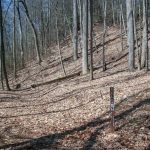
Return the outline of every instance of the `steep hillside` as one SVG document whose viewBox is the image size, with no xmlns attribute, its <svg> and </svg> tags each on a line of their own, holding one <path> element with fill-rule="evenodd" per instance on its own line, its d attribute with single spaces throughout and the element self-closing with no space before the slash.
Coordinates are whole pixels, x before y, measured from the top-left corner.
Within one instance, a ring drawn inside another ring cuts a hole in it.
<svg viewBox="0 0 150 150">
<path fill-rule="evenodd" d="M 150 73 L 142 71 L 129 72 L 127 68 L 127 52 L 126 41 L 124 38 L 124 51 L 121 52 L 120 35 L 116 27 L 109 28 L 106 43 L 106 51 L 107 71 L 102 73 L 102 36 L 100 24 L 96 24 L 94 29 L 95 33 L 94 65 L 94 81 L 89 81 L 89 75 L 81 76 L 81 49 L 80 52 L 80 57 L 75 63 L 72 59 L 72 46 L 71 41 L 68 36 L 65 42 L 62 42 L 61 47 L 65 69 L 66 69 L 67 77 L 65 77 L 61 68 L 57 47 L 58 46 L 51 47 L 52 51 L 52 54 L 44 60 L 40 66 L 34 62 L 31 62 L 26 65 L 26 68 L 18 72 L 18 76 L 15 83 L 14 83 L 10 75 L 10 82 L 12 87 L 21 82 L 21 88 L 15 91 L 8 92 L 0 91 L 0 120 L 0 149 L 12 149 L 16 150 L 23 149 L 75 149 L 118 149 L 145 150 L 150 148 Z M 116 130 L 114 134 L 110 133 L 109 104 L 110 106 L 109 93 L 109 89 L 112 85 L 115 89 L 116 115 L 115 113 Z"/>
</svg>

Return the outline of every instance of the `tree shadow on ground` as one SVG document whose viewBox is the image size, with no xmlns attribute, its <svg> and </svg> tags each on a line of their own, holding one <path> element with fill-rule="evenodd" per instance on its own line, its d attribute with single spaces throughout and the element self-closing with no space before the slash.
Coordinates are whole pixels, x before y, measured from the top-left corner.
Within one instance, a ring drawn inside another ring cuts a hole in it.
<svg viewBox="0 0 150 150">
<path fill-rule="evenodd" d="M 120 113 L 116 116 L 115 117 L 116 122 L 120 122 L 119 121 L 124 119 L 125 118 L 131 113 L 137 109 L 143 106 L 144 105 L 150 105 L 150 99 L 146 99 L 144 100 L 139 102 L 134 105 L 129 109 L 125 110 L 125 111 Z M 84 146 L 84 150 L 89 150 L 94 146 L 92 145 L 96 144 L 96 139 L 99 134 L 100 134 L 102 128 L 103 130 L 104 128 L 104 127 L 106 128 L 107 126 L 103 126 L 100 128 L 96 129 L 94 133 L 92 134 L 91 135 L 89 139 L 87 140 L 89 141 L 86 141 Z M 116 129 L 117 130 L 119 130 L 125 126 L 125 124 L 122 125 L 122 126 Z M 145 118 L 143 118 L 143 120 L 149 118 L 150 118 L 150 116 L 145 116 Z M 136 117 L 135 119 L 137 119 Z M 106 119 L 105 121 L 107 121 Z"/>
<path fill-rule="evenodd" d="M 88 128 L 93 128 L 93 127 L 97 128 L 90 136 L 83 146 L 83 149 L 88 150 L 92 149 L 93 145 L 96 144 L 96 139 L 101 130 L 109 126 L 109 118 L 106 118 L 100 117 L 95 119 L 85 124 L 78 127 L 76 127 L 72 129 L 64 131 L 65 132 L 51 134 L 47 136 L 45 136 L 38 138 L 32 139 L 24 142 L 12 144 L 5 145 L 0 147 L 0 149 L 5 149 L 22 150 L 29 149 L 36 150 L 40 150 L 50 148 L 54 146 L 57 150 L 57 141 L 59 140 L 63 140 L 66 136 L 71 135 L 75 133 L 78 133 L 87 129 Z M 116 122 L 121 120 L 123 119 L 135 110 L 143 106 L 144 105 L 150 105 L 150 99 L 146 99 L 144 100 L 139 102 L 135 104 L 130 108 L 129 108 L 122 112 L 118 113 L 115 117 Z"/>
<path fill-rule="evenodd" d="M 146 150 L 150 150 L 150 143 L 147 149 L 146 147 Z"/>
<path fill-rule="evenodd" d="M 8 107 L 1 106 L 0 109 L 22 108 L 27 107 L 34 106 L 35 108 L 35 106 L 39 107 L 37 106 L 53 105 L 60 102 L 64 101 L 65 99 L 69 99 L 71 97 L 76 97 L 81 94 L 81 91 L 84 92 L 90 88 L 90 89 L 94 89 L 96 87 L 94 86 L 88 85 L 90 86 L 85 87 L 81 87 L 77 89 L 75 89 L 71 91 L 64 93 L 60 95 L 55 96 L 50 98 L 49 101 L 43 102 L 36 104 L 24 104 L 24 103 L 18 106 L 6 106 Z M 33 97 L 29 100 L 28 100 L 21 98 L 16 101 L 22 102 L 26 102 L 30 101 L 29 102 L 33 101 L 36 102 L 36 98 L 38 98 L 38 96 L 36 97 L 31 96 Z M 39 96 L 42 97 L 48 94 L 53 91 L 57 88 L 57 85 L 54 85 L 52 89 L 48 89 L 46 92 Z M 27 116 L 34 115 L 40 115 L 40 113 L 35 113 L 37 114 L 27 114 Z M 8 102 L 15 102 L 13 101 L 12 101 L 11 97 L 6 97 L 9 98 Z M 80 107 L 78 106 L 82 106 L 80 105 L 72 108 L 70 108 L 70 109 L 74 109 Z M 46 112 L 48 113 L 52 113 L 59 112 L 61 111 L 56 111 L 52 112 Z M 94 101 L 93 97 L 88 103 Z M 65 111 L 70 110 L 68 109 L 64 110 L 60 110 L 62 111 Z M 13 118 L 18 116 L 11 116 L 10 117 L 10 118 L 13 117 Z M 0 101 L 1 103 L 1 98 L 2 98 L 4 97 L 0 97 Z M 41 113 L 41 115 L 44 115 L 44 113 Z M 5 118 L 5 117 L 1 117 L 0 115 L 0 118 Z M 35 94 L 37 95 L 37 91 Z M 7 101 L 2 100 L 5 102 Z M 6 118 L 9 118 L 9 115 L 8 117 Z M 23 116 L 25 115 L 20 115 Z M 28 95 L 27 93 L 26 95 Z M 97 96 L 96 98 L 98 98 Z M 86 105 L 85 103 L 84 105 Z M 40 93 L 40 90 L 39 91 Z M 24 94 L 23 95 L 24 97 Z"/>
<path fill-rule="evenodd" d="M 80 75 L 81 73 L 81 71 L 79 71 L 77 72 L 72 74 L 67 76 L 68 77 L 64 77 L 56 79 L 43 83 L 38 84 L 34 84 L 35 87 L 36 85 L 36 87 L 45 85 L 53 83 L 64 80 L 68 78 L 75 78 L 75 77 Z M 50 68 L 52 68 L 57 66 L 61 63 L 56 61 L 58 60 L 54 60 L 53 62 L 52 60 L 52 64 L 48 65 L 43 69 L 42 69 L 39 71 L 30 75 L 21 81 L 20 84 L 21 84 L 31 77 L 39 75 L 39 73 L 40 73 Z M 110 59 L 110 63 L 109 61 L 106 65 L 108 65 L 117 61 L 118 61 L 126 56 L 127 56 L 128 52 L 121 52 L 118 57 L 118 58 L 112 61 Z M 120 37 L 118 34 L 117 36 L 112 39 L 109 39 L 108 42 L 107 40 L 105 44 L 107 44 L 113 41 L 114 41 Z M 18 89 L 17 90 L 13 89 L 13 91 L 17 91 L 30 90 L 32 85 L 26 88 Z M 70 56 L 68 57 L 63 59 L 63 61 L 71 61 L 69 62 L 73 61 L 72 56 Z M 96 45 L 97 48 L 95 49 L 97 49 L 103 45 L 104 44 L 99 43 L 101 44 Z M 97 70 L 103 67 L 101 66 L 97 66 L 99 67 L 95 67 L 94 70 Z M 59 70 L 56 70 L 52 73 L 55 73 Z M 79 55 L 81 55 L 80 53 Z"/>
<path fill-rule="evenodd" d="M 29 104 L 27 105 L 21 105 L 17 107 L 5 107 L 6 108 L 18 108 L 34 106 L 39 106 L 52 105 L 59 102 L 63 101 L 71 96 L 73 96 L 78 95 L 82 90 L 82 92 L 85 91 L 90 88 L 91 89 L 95 88 L 99 88 L 107 86 L 109 86 L 109 81 L 107 85 L 106 84 L 106 83 L 100 86 L 98 85 L 100 84 L 96 85 L 92 85 L 91 87 L 91 85 L 77 89 L 74 90 L 64 94 L 56 97 L 57 98 L 53 98 L 53 100 L 45 103 L 30 105 Z M 72 110 L 83 106 L 87 104 L 88 103 L 84 104 L 73 107 L 62 110 L 51 111 L 47 112 L 43 111 L 45 112 L 40 112 L 31 114 L 29 113 L 21 115 L 13 115 L 5 117 L 5 116 L 2 117 L 0 116 L 1 119 L 8 118 L 12 118 L 24 116 L 30 116 L 39 115 L 43 115 L 55 113 L 69 111 L 67 110 Z M 133 98 L 135 96 L 139 94 L 137 93 L 146 92 L 150 89 L 149 88 L 144 90 L 143 90 L 139 92 L 127 97 L 128 98 L 121 100 L 117 105 L 116 103 L 116 108 L 127 99 L 129 98 Z M 137 78 L 141 75 L 135 75 L 137 76 L 130 77 L 123 80 L 123 81 L 127 81 L 132 80 L 132 79 L 137 77 Z M 113 85 L 117 84 L 117 83 L 121 81 L 116 81 L 112 83 L 114 84 Z M 88 102 L 89 103 L 93 101 L 95 100 L 93 99 Z M 0 109 L 4 109 L 4 107 L 1 107 L 0 108 Z"/>
</svg>

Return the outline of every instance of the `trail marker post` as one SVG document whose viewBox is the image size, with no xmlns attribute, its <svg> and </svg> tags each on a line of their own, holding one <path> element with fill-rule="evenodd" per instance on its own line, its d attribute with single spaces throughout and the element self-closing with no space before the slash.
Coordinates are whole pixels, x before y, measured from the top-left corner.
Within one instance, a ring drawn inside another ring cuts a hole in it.
<svg viewBox="0 0 150 150">
<path fill-rule="evenodd" d="M 111 119 L 110 124 L 111 132 L 114 132 L 115 130 L 115 118 L 114 120 L 115 114 L 115 109 L 114 96 L 114 87 L 110 87 L 110 121 Z"/>
</svg>

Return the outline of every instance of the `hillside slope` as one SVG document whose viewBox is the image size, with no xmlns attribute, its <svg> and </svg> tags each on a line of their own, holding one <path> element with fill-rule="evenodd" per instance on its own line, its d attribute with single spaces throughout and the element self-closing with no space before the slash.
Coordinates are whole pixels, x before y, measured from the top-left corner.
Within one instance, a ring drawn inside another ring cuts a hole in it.
<svg viewBox="0 0 150 150">
<path fill-rule="evenodd" d="M 80 53 L 80 57 L 75 63 L 72 59 L 71 54 L 72 54 L 71 39 L 61 45 L 62 49 L 62 53 L 64 60 L 64 64 L 68 78 L 64 78 L 63 72 L 61 69 L 57 47 L 53 46 L 53 54 L 42 62 L 41 67 L 33 62 L 29 63 L 26 68 L 18 72 L 18 77 L 15 83 L 10 76 L 10 82 L 13 86 L 20 82 L 22 87 L 18 91 L 6 92 L 0 91 L 0 120 L 0 149 L 12 149 L 16 150 L 23 149 L 92 149 L 123 149 L 140 150 L 149 149 L 150 142 L 150 74 L 143 71 L 128 72 L 127 65 L 127 50 L 125 42 L 124 45 L 125 50 L 121 52 L 120 36 L 117 28 L 113 27 L 109 29 L 106 48 L 107 70 L 106 72 L 102 72 L 102 55 L 101 38 L 102 38 L 99 25 L 97 24 L 94 29 L 95 33 L 95 42 L 97 46 L 94 52 L 94 80 L 89 82 L 89 75 L 79 75 L 81 71 L 81 51 Z M 114 134 L 111 134 L 109 130 L 109 89 L 112 85 L 115 89 L 116 117 L 116 130 Z M 32 84 L 36 85 L 36 88 L 31 88 Z M 59 78 L 59 80 L 54 80 Z"/>
</svg>

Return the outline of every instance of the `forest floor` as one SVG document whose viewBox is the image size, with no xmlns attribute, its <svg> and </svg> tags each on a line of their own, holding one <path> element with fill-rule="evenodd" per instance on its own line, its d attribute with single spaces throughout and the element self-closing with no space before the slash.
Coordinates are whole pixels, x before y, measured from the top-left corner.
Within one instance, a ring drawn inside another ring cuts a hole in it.
<svg viewBox="0 0 150 150">
<path fill-rule="evenodd" d="M 108 32 L 106 50 L 107 71 L 103 72 L 102 69 L 102 48 L 101 44 L 102 38 L 99 25 L 95 25 L 95 43 L 97 46 L 94 53 L 94 80 L 89 82 L 89 75 L 79 75 L 81 71 L 81 53 L 79 59 L 75 62 L 73 61 L 71 56 L 72 50 L 71 40 L 67 40 L 61 44 L 63 58 L 66 71 L 68 77 L 64 78 L 63 72 L 61 68 L 57 47 L 53 46 L 51 56 L 46 59 L 42 62 L 41 66 L 33 62 L 28 63 L 25 69 L 18 71 L 18 76 L 15 82 L 13 78 L 10 75 L 10 82 L 12 87 L 18 83 L 21 83 L 21 88 L 15 91 L 8 92 L 0 91 L 0 149 L 13 150 L 23 150 L 27 149 L 34 150 L 53 150 L 57 149 L 68 150 L 90 149 L 97 150 L 103 149 L 118 150 L 146 150 L 150 149 L 150 72 L 140 71 L 129 72 L 127 65 L 127 54 L 126 40 L 124 43 L 124 51 L 121 51 L 120 36 L 117 28 L 111 27 Z M 109 114 L 110 102 L 109 93 L 110 87 L 115 87 L 115 101 L 116 105 L 115 110 L 115 124 L 116 128 L 114 133 L 110 132 L 110 118 Z M 30 88 L 33 84 L 37 86 L 34 88 Z M 59 78 L 59 80 L 54 80 Z"/>
</svg>

